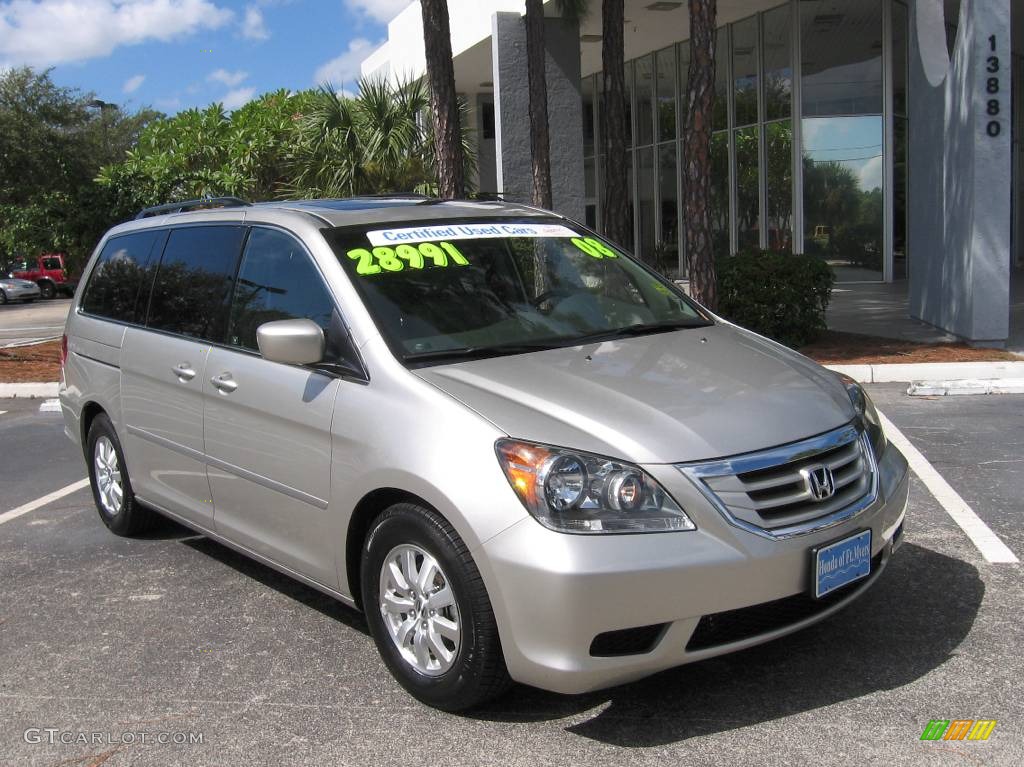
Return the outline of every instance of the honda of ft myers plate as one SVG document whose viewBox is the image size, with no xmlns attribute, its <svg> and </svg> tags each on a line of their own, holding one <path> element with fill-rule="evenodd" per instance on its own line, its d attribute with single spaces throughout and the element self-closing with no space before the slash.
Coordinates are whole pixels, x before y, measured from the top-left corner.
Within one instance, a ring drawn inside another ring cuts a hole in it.
<svg viewBox="0 0 1024 767">
<path fill-rule="evenodd" d="M 574 221 L 521 205 L 409 197 L 248 204 L 233 199 L 161 206 L 107 232 L 88 264 L 67 321 L 60 395 L 68 437 L 82 445 L 100 518 L 117 535 L 138 534 L 162 514 L 361 610 L 386 666 L 411 695 L 436 708 L 459 711 L 494 697 L 514 681 L 564 693 L 594 690 L 779 637 L 831 616 L 878 579 L 900 542 L 908 494 L 907 464 L 883 433 L 875 408 L 860 386 L 765 338 L 716 318 L 629 254 Z"/>
</svg>

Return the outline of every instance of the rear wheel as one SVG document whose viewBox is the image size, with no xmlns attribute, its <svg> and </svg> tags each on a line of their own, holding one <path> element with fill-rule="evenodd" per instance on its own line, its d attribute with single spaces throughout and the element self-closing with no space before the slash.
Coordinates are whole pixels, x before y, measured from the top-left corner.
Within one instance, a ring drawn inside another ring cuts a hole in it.
<svg viewBox="0 0 1024 767">
<path fill-rule="evenodd" d="M 55 297 L 56 293 L 56 289 L 53 283 L 48 281 L 39 282 L 41 297 L 44 299 L 51 299 Z"/>
<path fill-rule="evenodd" d="M 155 512 L 138 504 L 133 493 L 120 444 L 111 422 L 106 414 L 100 413 L 93 421 L 90 427 L 87 442 L 87 457 L 91 486 L 96 507 L 103 522 L 115 534 L 126 536 L 136 535 L 150 529 L 157 517 Z"/>
<path fill-rule="evenodd" d="M 400 503 L 384 511 L 374 523 L 364 545 L 361 566 L 361 593 L 369 627 L 385 664 L 403 687 L 421 702 L 448 712 L 469 709 L 504 692 L 510 685 L 489 597 L 466 545 L 446 520 L 431 510 L 412 503 Z"/>
</svg>

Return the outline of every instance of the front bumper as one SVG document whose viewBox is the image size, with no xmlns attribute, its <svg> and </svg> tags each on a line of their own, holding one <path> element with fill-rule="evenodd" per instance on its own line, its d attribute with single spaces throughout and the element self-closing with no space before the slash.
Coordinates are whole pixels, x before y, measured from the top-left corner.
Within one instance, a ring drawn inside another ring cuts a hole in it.
<svg viewBox="0 0 1024 767">
<path fill-rule="evenodd" d="M 785 540 L 769 540 L 729 524 L 677 467 L 644 466 L 676 499 L 697 523 L 697 531 L 650 534 L 585 536 L 556 533 L 527 518 L 486 542 L 477 561 L 488 585 L 510 674 L 517 681 L 561 693 L 579 693 L 627 682 L 671 667 L 744 648 L 785 635 L 828 617 L 864 592 L 881 573 L 900 539 L 908 498 L 907 463 L 891 444 L 878 462 L 879 492 L 873 504 L 843 524 Z M 810 549 L 864 528 L 872 529 L 872 575 L 819 604 L 805 598 L 810 582 Z M 658 627 L 650 648 L 635 654 L 600 657 L 591 654 L 593 640 L 602 634 L 641 627 Z M 727 622 L 743 608 L 763 619 L 746 633 L 706 630 Z M 718 623 L 700 618 L 725 613 Z"/>
</svg>

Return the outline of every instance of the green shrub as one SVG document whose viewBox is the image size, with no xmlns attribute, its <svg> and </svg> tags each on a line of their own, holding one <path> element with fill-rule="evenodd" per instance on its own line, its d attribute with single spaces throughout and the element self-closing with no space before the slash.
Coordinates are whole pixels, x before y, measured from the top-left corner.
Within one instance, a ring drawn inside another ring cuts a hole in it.
<svg viewBox="0 0 1024 767">
<path fill-rule="evenodd" d="M 813 341 L 825 327 L 825 314 L 835 277 L 826 263 L 812 256 L 757 250 L 719 258 L 716 264 L 718 284 L 719 314 L 733 322 L 791 347 L 798 347 Z"/>
</svg>

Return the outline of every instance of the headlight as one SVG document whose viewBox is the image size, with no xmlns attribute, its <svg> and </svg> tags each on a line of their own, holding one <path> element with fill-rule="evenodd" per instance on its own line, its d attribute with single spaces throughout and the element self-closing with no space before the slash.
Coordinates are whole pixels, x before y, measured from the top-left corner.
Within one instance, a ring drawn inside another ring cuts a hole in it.
<svg viewBox="0 0 1024 767">
<path fill-rule="evenodd" d="M 845 374 L 838 374 L 847 391 L 859 419 L 867 432 L 876 456 L 880 458 L 887 445 L 887 440 L 877 411 L 873 403 L 861 385 Z"/>
<path fill-rule="evenodd" d="M 574 533 L 633 533 L 695 530 L 695 524 L 657 482 L 637 466 L 584 452 L 506 439 L 496 442 L 498 459 L 512 487 L 529 512 L 545 526 L 556 531 Z"/>
</svg>

